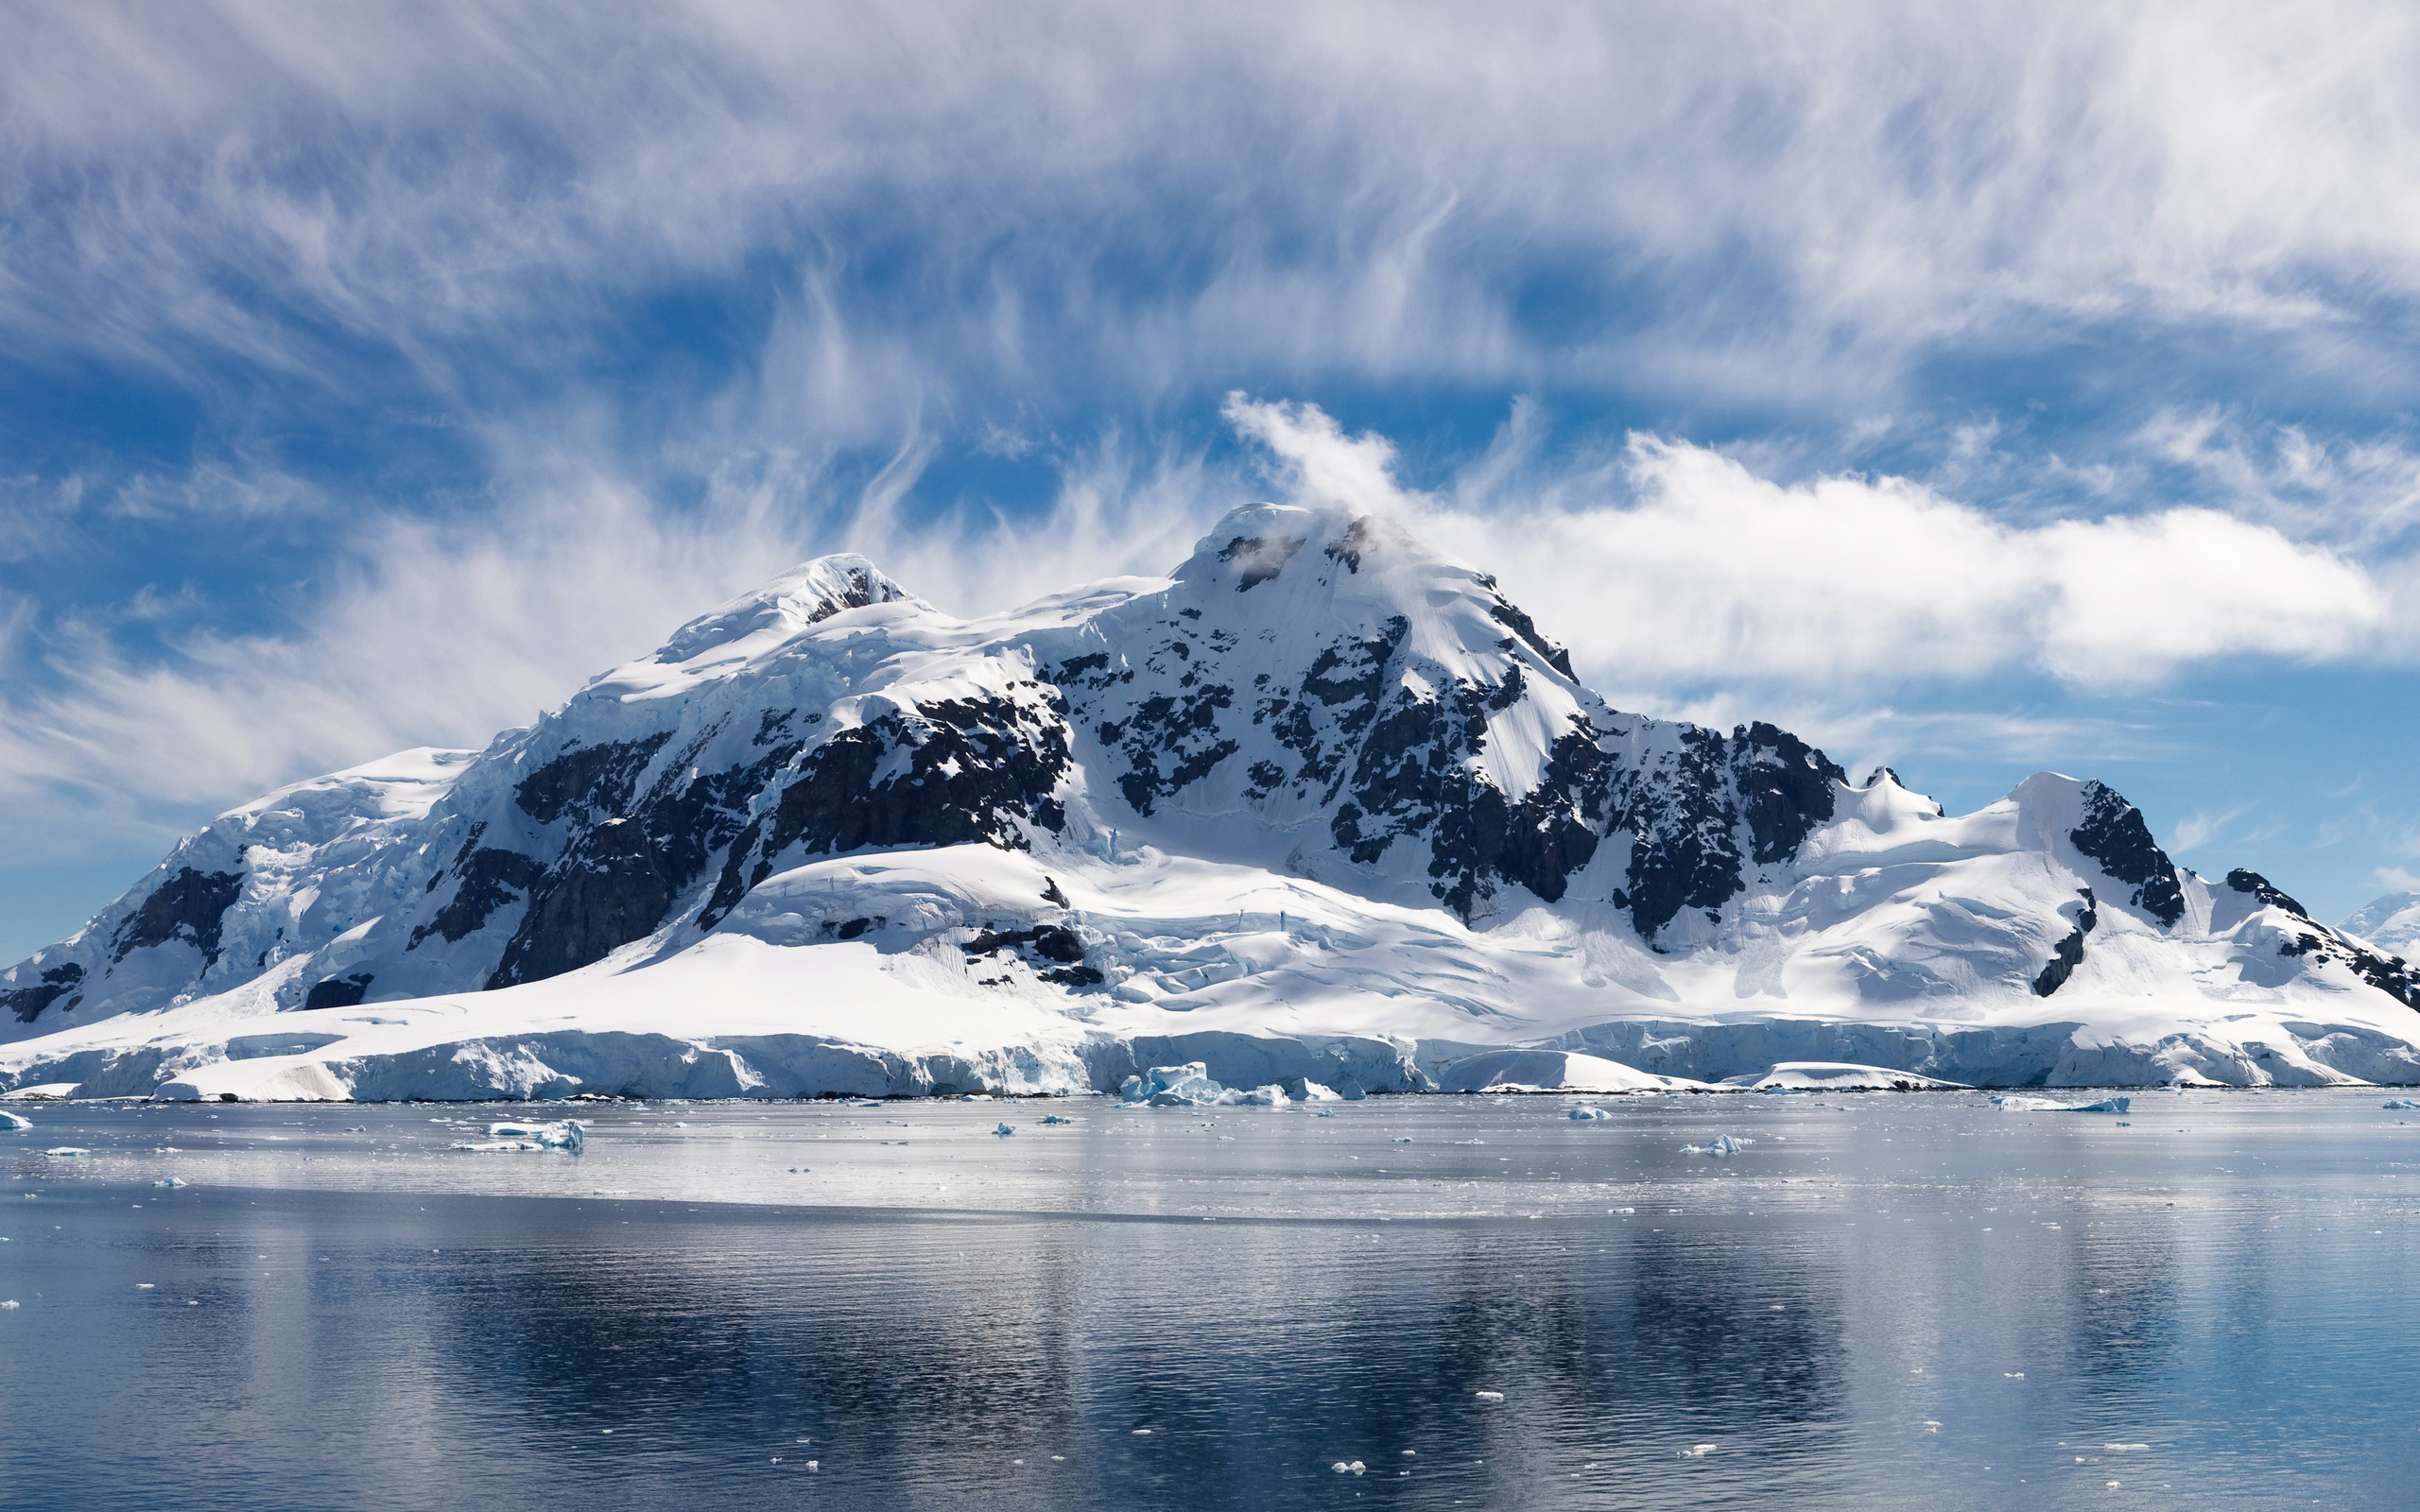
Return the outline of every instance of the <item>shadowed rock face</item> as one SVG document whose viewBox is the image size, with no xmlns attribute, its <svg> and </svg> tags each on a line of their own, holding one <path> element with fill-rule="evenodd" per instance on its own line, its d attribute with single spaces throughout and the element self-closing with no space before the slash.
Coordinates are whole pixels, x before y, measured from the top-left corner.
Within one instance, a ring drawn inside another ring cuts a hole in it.
<svg viewBox="0 0 2420 1512">
<path fill-rule="evenodd" d="M 2155 843 L 2139 811 L 2105 784 L 2094 781 L 2084 787 L 2085 819 L 2068 837 L 2078 850 L 2099 862 L 2108 876 L 2135 886 L 2130 902 L 2169 927 L 2182 919 L 2186 905 L 2174 864 Z"/>
<path fill-rule="evenodd" d="M 241 874 L 219 872 L 203 873 L 186 866 L 154 892 L 114 931 L 112 961 L 122 961 L 134 950 L 182 939 L 199 947 L 207 965 L 215 965 L 220 954 L 221 921 L 226 909 L 237 900 L 243 886 Z"/>
<path fill-rule="evenodd" d="M 42 971 L 37 985 L 0 993 L 0 1006 L 21 1022 L 31 1022 L 58 998 L 75 991 L 84 974 L 81 965 L 69 962 Z"/>
<path fill-rule="evenodd" d="M 2053 955 L 2035 979 L 2033 986 L 2035 995 L 2047 997 L 2052 994 L 2070 978 L 2084 957 L 2084 937 L 2096 928 L 2099 920 L 2093 894 L 2089 888 L 2080 889 L 2082 905 L 2076 916 L 2075 929 L 2055 945 Z"/>
</svg>

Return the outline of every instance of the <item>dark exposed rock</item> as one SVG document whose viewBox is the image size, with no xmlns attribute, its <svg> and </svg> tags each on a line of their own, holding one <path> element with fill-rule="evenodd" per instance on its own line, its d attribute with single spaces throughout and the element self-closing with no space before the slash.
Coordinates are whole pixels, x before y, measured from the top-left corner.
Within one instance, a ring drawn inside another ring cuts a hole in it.
<svg viewBox="0 0 2420 1512">
<path fill-rule="evenodd" d="M 2096 860 L 2109 877 L 2135 885 L 2131 902 L 2166 926 L 2172 926 L 2184 916 L 2185 902 L 2175 866 L 2155 843 L 2139 811 L 2104 783 L 2089 782 L 2082 792 L 2085 807 L 2083 823 L 2070 833 L 2069 839 L 2079 851 Z"/>
<path fill-rule="evenodd" d="M 2252 895 L 2265 905 L 2279 907 L 2295 916 L 2308 919 L 2309 916 L 2298 902 L 2275 887 L 2260 875 L 2243 868 L 2235 868 L 2227 873 L 2225 880 L 2232 890 Z"/>
<path fill-rule="evenodd" d="M 2083 902 L 2073 930 L 2055 946 L 2053 954 L 2034 981 L 2033 989 L 2037 996 L 2048 997 L 2068 980 L 2084 957 L 2084 937 L 2097 927 L 2098 919 L 2094 896 L 2089 888 L 2079 889 Z"/>
<path fill-rule="evenodd" d="M 496 909 L 516 901 L 538 882 L 544 869 L 538 860 L 495 847 L 465 851 L 451 869 L 458 882 L 457 893 L 428 922 L 415 927 L 406 949 L 416 949 L 429 935 L 440 935 L 450 944 L 483 927 L 489 916 Z M 432 885 L 444 879 L 441 872 Z"/>
<path fill-rule="evenodd" d="M 1241 561 L 1236 589 L 1243 592 L 1278 576 L 1285 566 L 1307 542 L 1300 538 L 1270 541 L 1258 537 L 1231 539 L 1217 555 L 1220 562 Z"/>
<path fill-rule="evenodd" d="M 368 988 L 373 980 L 372 973 L 362 972 L 340 978 L 327 978 L 314 985 L 306 995 L 302 1006 L 304 1010 L 357 1006 L 364 999 Z"/>
<path fill-rule="evenodd" d="M 1536 628 L 1531 617 L 1512 605 L 1499 594 L 1495 596 L 1490 608 L 1490 614 L 1566 678 L 1576 679 L 1567 650 L 1550 642 Z"/>
<path fill-rule="evenodd" d="M 731 843 L 724 868 L 699 925 L 709 929 L 772 870 L 774 857 L 797 844 L 809 854 L 839 853 L 873 846 L 982 844 L 1022 849 L 1021 822 L 1055 832 L 1064 826 L 1064 808 L 1052 794 L 1072 765 L 1066 701 L 1056 690 L 1033 683 L 1037 697 L 1021 699 L 983 696 L 920 705 L 911 723 L 897 713 L 835 734 L 805 755 L 766 822 L 752 820 Z M 908 753 L 907 768 L 876 782 L 876 776 L 903 747 Z"/>
<path fill-rule="evenodd" d="M 1789 858 L 1815 826 L 1832 819 L 1835 810 L 1834 783 L 1845 783 L 1847 774 L 1806 743 L 1772 725 L 1759 722 L 1734 730 L 1731 762 L 1754 844 L 1753 857 L 1760 866 Z"/>
<path fill-rule="evenodd" d="M 219 956 L 223 915 L 241 894 L 242 877 L 240 873 L 204 872 L 183 867 L 147 899 L 138 909 L 120 923 L 114 936 L 112 961 L 122 961 L 133 949 L 157 946 L 179 938 L 199 947 L 207 966 L 216 964 Z"/>
<path fill-rule="evenodd" d="M 1063 963 L 1080 962 L 1085 956 L 1080 941 L 1072 930 L 1063 926 L 1042 925 L 1030 929 L 1004 931 L 984 930 L 960 947 L 965 954 L 972 955 L 987 954 L 1001 950 L 1025 950 L 1045 959 Z"/>
<path fill-rule="evenodd" d="M 551 824 L 567 813 L 581 821 L 623 813 L 637 779 L 658 749 L 671 738 L 669 730 L 640 739 L 576 748 L 541 766 L 515 785 L 516 804 L 542 824 Z"/>
<path fill-rule="evenodd" d="M 69 962 L 42 971 L 37 985 L 0 992 L 0 1007 L 22 1022 L 31 1022 L 57 999 L 75 990 L 82 981 L 85 972 L 79 964 Z"/>
</svg>

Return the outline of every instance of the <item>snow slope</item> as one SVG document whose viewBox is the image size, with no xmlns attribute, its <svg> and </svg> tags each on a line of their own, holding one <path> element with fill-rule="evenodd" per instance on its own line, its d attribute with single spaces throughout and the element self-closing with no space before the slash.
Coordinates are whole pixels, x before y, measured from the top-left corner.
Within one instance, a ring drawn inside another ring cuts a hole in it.
<svg viewBox="0 0 2420 1512">
<path fill-rule="evenodd" d="M 2342 921 L 2338 927 L 2342 933 L 2362 939 L 2381 951 L 2400 954 L 2411 952 L 2415 943 L 2420 943 L 2420 893 L 2399 892 L 2384 895 Z"/>
<path fill-rule="evenodd" d="M 1403 1091 L 1458 1082 L 1454 1066 L 1511 1046 L 1617 1062 L 1648 1076 L 1714 1081 L 1792 1061 L 1850 1062 L 1985 1085 L 2420 1081 L 2420 988 L 2399 958 L 2314 922 L 2289 896 L 2246 871 L 2214 884 L 2172 865 L 2134 808 L 2101 783 L 2041 773 L 1978 813 L 1951 817 L 1883 770 L 1859 784 L 1796 737 L 1761 723 L 1724 732 L 1616 712 L 1571 678 L 1567 658 L 1482 575 L 1372 517 L 1261 505 L 1232 512 L 1167 579 L 1111 579 L 981 620 L 947 616 L 853 556 L 820 558 L 680 628 L 654 656 L 603 673 L 557 711 L 476 752 L 417 750 L 275 792 L 217 818 L 74 936 L 0 973 L 0 1086 L 75 1081 L 89 1094 L 470 1097 L 596 1091 L 708 1094 L 1109 1089 L 1142 1066 L 1201 1060 L 1227 1086 L 1305 1079 Z"/>
</svg>

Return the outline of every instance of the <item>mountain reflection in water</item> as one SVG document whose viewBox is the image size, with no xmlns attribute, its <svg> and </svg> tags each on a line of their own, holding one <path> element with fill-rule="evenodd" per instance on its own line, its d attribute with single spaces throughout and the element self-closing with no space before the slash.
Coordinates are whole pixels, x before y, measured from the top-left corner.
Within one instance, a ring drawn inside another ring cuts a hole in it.
<svg viewBox="0 0 2420 1512">
<path fill-rule="evenodd" d="M 1563 1099 L 1375 1099 L 1322 1120 L 1300 1108 L 1126 1113 L 1077 1100 L 1078 1125 L 1041 1128 L 1039 1108 L 958 1104 L 592 1108 L 586 1154 L 452 1152 L 473 1120 L 428 1107 L 45 1108 L 0 1151 L 12 1180 L 0 1217 L 0 1334 L 10 1387 L 0 1496 L 16 1503 L 191 1507 L 740 1505 L 1093 1507 L 1272 1505 L 1986 1505 L 2396 1504 L 2414 1460 L 2395 1383 L 2412 1315 L 2412 1129 L 2350 1091 L 2142 1097 L 2133 1120 L 2004 1113 L 1971 1095 L 1623 1100 L 1604 1123 L 1566 1121 Z M 1727 1160 L 1679 1154 L 1722 1131 L 1752 1142 Z"/>
</svg>

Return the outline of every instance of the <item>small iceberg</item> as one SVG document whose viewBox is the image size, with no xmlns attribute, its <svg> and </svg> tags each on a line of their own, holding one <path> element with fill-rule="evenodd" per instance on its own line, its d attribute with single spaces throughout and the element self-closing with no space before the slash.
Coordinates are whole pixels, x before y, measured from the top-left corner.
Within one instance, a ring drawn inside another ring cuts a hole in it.
<svg viewBox="0 0 2420 1512">
<path fill-rule="evenodd" d="M 2420 1110 L 2420 1101 L 2405 1099 L 2394 1099 L 2382 1104 L 2386 1110 Z M 22 1123 L 17 1126 L 26 1126 Z"/>
<path fill-rule="evenodd" d="M 1753 1140 L 1727 1135 L 1717 1137 L 1704 1145 L 1685 1145 L 1680 1153 L 1694 1155 L 1703 1155 L 1723 1158 L 1737 1153 L 1754 1143 Z"/>
<path fill-rule="evenodd" d="M 584 1148 L 585 1126 L 575 1119 L 547 1124 L 496 1123 L 488 1125 L 489 1141 L 458 1143 L 450 1147 L 457 1150 L 489 1153 L 532 1151 L 561 1149 L 576 1153 Z"/>
<path fill-rule="evenodd" d="M 1231 1089 L 1208 1076 L 1205 1062 L 1195 1061 L 1176 1066 L 1155 1067 L 1141 1074 L 1128 1076 L 1120 1087 L 1120 1105 L 1127 1107 L 1276 1107 L 1290 1101 L 1351 1100 L 1358 1088 L 1342 1093 L 1298 1078 L 1251 1089 Z"/>
<path fill-rule="evenodd" d="M 1475 1399 L 1480 1401 L 1492 1403 L 1499 1403 L 1505 1400 L 1505 1394 L 1499 1391 L 1488 1390 L 1476 1390 L 1474 1394 Z"/>
<path fill-rule="evenodd" d="M 26 1130 L 33 1127 L 31 1121 L 15 1113 L 0 1110 L 0 1130 Z"/>
<path fill-rule="evenodd" d="M 1583 1106 L 1569 1109 L 1565 1118 L 1575 1121 L 1587 1121 L 1609 1120 L 1612 1115 L 1606 1110 L 1593 1107 Z"/>
<path fill-rule="evenodd" d="M 1064 1125 L 1076 1123 L 1075 1119 L 1053 1114 L 1045 1114 L 1040 1123 L 1045 1125 Z"/>
<path fill-rule="evenodd" d="M 1013 1136 L 1016 1131 L 1015 1126 L 1005 1122 L 999 1122 L 993 1133 L 998 1137 L 1007 1137 Z"/>
<path fill-rule="evenodd" d="M 151 1184 L 157 1188 L 180 1188 L 190 1185 L 184 1178 L 171 1177 L 154 1180 Z"/>
<path fill-rule="evenodd" d="M 56 1157 L 87 1157 L 92 1153 L 89 1149 L 81 1147 L 62 1146 L 48 1149 L 43 1153 Z"/>
<path fill-rule="evenodd" d="M 1991 1101 L 2004 1111 L 2018 1112 L 2066 1112 L 2123 1114 L 2130 1112 L 2131 1099 L 2122 1095 L 2086 1103 L 2061 1103 L 2044 1099 L 2010 1095 L 1993 1096 Z"/>
</svg>

